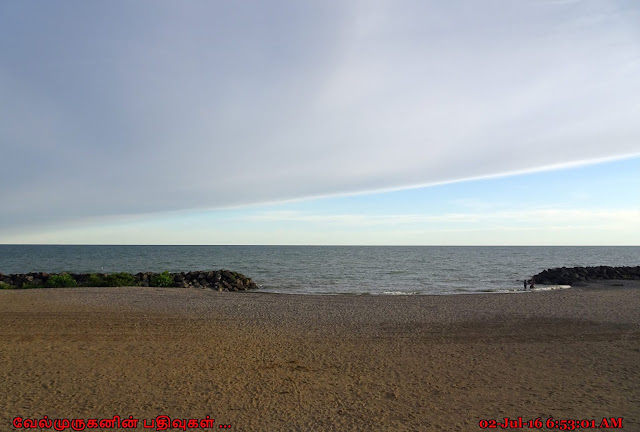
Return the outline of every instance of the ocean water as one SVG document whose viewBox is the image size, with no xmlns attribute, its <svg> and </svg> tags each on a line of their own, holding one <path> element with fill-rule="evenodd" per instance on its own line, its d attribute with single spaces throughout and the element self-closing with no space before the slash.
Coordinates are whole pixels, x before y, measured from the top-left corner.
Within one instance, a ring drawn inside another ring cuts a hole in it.
<svg viewBox="0 0 640 432">
<path fill-rule="evenodd" d="M 0 245 L 0 273 L 51 272 L 118 272 L 214 270 L 222 268 L 240 272 L 250 277 L 260 286 L 262 291 L 293 294 L 372 294 L 376 295 L 453 294 L 488 292 L 522 292 L 522 280 L 548 268 L 565 266 L 628 265 L 640 265 L 640 247 L 452 247 L 430 246 L 421 247 L 367 246 L 123 246 L 91 245 L 81 246 L 59 245 Z"/>
</svg>

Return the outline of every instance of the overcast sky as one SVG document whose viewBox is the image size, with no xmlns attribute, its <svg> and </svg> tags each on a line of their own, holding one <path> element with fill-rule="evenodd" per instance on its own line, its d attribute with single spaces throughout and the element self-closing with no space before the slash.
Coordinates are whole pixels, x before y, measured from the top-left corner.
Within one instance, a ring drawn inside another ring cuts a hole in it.
<svg viewBox="0 0 640 432">
<path fill-rule="evenodd" d="M 638 212 L 640 121 L 640 3 L 632 1 L 509 0 L 499 1 L 220 1 L 0 2 L 0 243 L 272 243 L 473 244 L 530 244 L 541 237 L 530 234 L 530 218 L 537 214 L 550 243 L 639 244 Z M 575 173 L 586 176 L 573 184 L 574 200 L 528 200 L 528 218 L 505 210 L 523 205 L 521 192 L 515 190 L 492 203 L 492 190 L 530 181 L 530 195 L 556 194 Z M 574 219 L 606 220 L 609 231 L 585 229 L 582 235 L 551 236 L 551 227 L 565 224 L 569 213 L 553 210 L 571 202 Z M 596 174 L 600 184 L 618 185 L 605 207 L 594 209 L 585 188 Z M 372 203 L 391 200 L 395 207 L 383 213 Z M 472 218 L 476 223 L 470 235 L 456 235 Z M 509 227 L 489 224 L 491 218 L 509 220 Z M 452 205 L 463 199 L 486 207 Z"/>
</svg>

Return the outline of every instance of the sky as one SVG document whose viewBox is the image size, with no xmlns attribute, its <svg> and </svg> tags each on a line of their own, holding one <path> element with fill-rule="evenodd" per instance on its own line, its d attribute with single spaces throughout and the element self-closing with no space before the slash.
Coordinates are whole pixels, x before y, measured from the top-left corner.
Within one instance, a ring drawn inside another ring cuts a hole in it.
<svg viewBox="0 0 640 432">
<path fill-rule="evenodd" d="M 211 244 L 640 245 L 640 3 L 629 1 L 550 0 L 494 1 L 243 1 L 117 1 L 107 2 L 68 1 L 61 4 L 0 1 L 0 243 L 113 244 Z"/>
</svg>

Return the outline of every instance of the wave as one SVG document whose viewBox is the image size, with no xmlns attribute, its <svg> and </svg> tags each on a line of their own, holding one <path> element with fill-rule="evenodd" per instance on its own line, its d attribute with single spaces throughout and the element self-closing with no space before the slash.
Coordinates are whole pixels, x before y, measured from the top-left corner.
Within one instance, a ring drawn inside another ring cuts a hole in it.
<svg viewBox="0 0 640 432">
<path fill-rule="evenodd" d="M 534 291 L 550 291 L 554 290 L 571 288 L 571 285 L 538 285 L 540 286 L 536 286 L 531 290 Z"/>
</svg>

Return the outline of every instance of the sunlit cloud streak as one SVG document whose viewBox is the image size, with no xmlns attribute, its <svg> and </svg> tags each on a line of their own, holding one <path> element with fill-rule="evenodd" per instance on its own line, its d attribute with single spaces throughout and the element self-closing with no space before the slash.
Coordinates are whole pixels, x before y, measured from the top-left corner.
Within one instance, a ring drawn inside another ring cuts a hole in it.
<svg viewBox="0 0 640 432">
<path fill-rule="evenodd" d="M 502 226 L 506 223 L 518 224 L 519 228 L 525 225 L 536 225 L 563 224 L 579 226 L 594 226 L 611 228 L 616 227 L 627 228 L 633 226 L 640 218 L 640 210 L 549 209 L 529 209 L 521 211 L 490 211 L 479 213 L 450 213 L 434 215 L 416 214 L 341 214 L 321 215 L 292 211 L 280 211 L 266 212 L 245 216 L 244 219 L 251 222 L 266 222 L 281 223 L 300 222 L 362 227 L 363 226 L 386 226 L 419 225 L 427 227 L 433 224 L 454 224 L 458 226 L 462 224 L 482 223 L 497 226 Z"/>
</svg>

